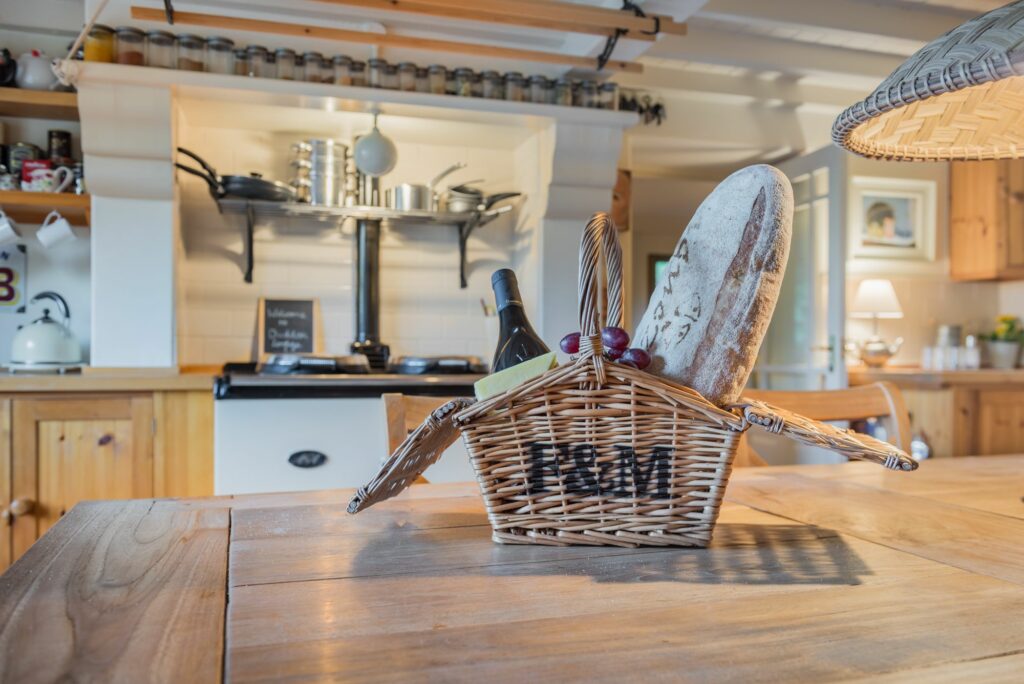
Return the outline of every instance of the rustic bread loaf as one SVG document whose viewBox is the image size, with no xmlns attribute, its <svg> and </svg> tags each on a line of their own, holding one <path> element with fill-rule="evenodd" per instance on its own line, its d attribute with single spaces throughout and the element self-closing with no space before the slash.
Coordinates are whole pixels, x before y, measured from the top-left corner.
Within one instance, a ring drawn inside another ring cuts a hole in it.
<svg viewBox="0 0 1024 684">
<path fill-rule="evenodd" d="M 636 345 L 649 351 L 653 361 L 647 371 L 693 388 L 719 406 L 736 401 L 748 378 L 775 307 L 788 257 L 791 235 L 793 207 L 792 190 L 788 179 L 774 167 L 757 164 L 730 175 L 704 200 L 683 233 L 634 336 Z"/>
</svg>

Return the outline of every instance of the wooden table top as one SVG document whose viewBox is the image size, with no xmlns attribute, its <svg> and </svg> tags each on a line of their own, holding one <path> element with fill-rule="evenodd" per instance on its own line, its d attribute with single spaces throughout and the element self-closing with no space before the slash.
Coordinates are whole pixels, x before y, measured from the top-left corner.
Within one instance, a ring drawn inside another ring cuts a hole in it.
<svg viewBox="0 0 1024 684">
<path fill-rule="evenodd" d="M 894 473 L 867 463 L 735 470 L 711 549 L 499 546 L 493 543 L 476 485 L 422 485 L 354 517 L 344 513 L 349 491 L 182 500 L 91 502 L 78 505 L 0 579 L 0 676 L 6 681 L 186 681 L 312 679 L 396 681 L 704 680 L 711 681 L 1021 681 L 1024 657 L 1024 456 L 935 460 L 913 473 Z"/>
</svg>

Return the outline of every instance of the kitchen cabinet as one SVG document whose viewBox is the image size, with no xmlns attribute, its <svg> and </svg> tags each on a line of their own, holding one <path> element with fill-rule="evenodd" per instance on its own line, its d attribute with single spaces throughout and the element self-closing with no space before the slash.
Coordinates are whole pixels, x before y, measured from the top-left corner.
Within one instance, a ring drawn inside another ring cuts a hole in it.
<svg viewBox="0 0 1024 684">
<path fill-rule="evenodd" d="M 211 391 L 186 391 L 16 394 L 0 398 L 0 498 L 4 520 L 0 530 L 0 571 L 14 561 L 76 503 L 83 500 L 192 496 L 213 494 L 213 399 Z"/>
<path fill-rule="evenodd" d="M 955 280 L 964 281 L 1024 279 L 1024 160 L 998 160 L 981 162 L 955 162 L 951 164 L 950 189 L 950 259 L 951 277 Z"/>
<path fill-rule="evenodd" d="M 992 455 L 1024 452 L 1024 391 L 1002 390 L 979 390 L 976 400 L 976 408 L 975 453 L 979 455 Z"/>
</svg>

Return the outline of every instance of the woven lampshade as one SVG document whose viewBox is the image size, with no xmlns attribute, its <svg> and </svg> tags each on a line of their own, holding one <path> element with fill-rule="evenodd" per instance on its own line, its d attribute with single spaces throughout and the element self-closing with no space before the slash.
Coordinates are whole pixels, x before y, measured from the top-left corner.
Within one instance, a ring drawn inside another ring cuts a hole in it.
<svg viewBox="0 0 1024 684">
<path fill-rule="evenodd" d="M 897 69 L 868 97 L 845 110 L 834 123 L 832 132 L 833 142 L 862 156 L 881 159 L 919 161 L 1004 159 L 1024 157 L 1024 0 L 1018 1 L 970 20 L 924 47 Z"/>
</svg>

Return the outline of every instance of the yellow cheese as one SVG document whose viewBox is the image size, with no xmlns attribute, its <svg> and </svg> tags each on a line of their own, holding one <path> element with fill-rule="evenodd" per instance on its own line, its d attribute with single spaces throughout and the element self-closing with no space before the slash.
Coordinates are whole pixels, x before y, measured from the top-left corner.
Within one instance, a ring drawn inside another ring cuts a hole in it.
<svg viewBox="0 0 1024 684">
<path fill-rule="evenodd" d="M 475 396 L 479 400 L 483 400 L 506 391 L 540 375 L 553 368 L 557 365 L 556 352 L 550 352 L 487 376 L 474 383 Z"/>
</svg>

